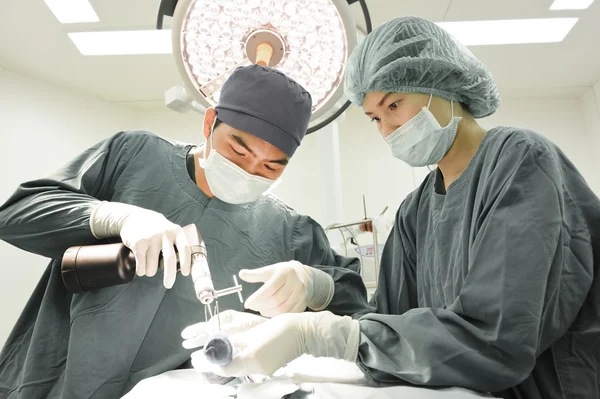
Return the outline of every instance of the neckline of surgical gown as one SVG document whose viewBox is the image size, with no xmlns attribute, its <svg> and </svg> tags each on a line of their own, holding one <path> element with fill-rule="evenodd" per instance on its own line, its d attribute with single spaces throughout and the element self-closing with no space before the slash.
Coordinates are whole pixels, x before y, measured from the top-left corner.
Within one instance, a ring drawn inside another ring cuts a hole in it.
<svg viewBox="0 0 600 399">
<path fill-rule="evenodd" d="M 473 157 L 470 161 L 467 167 L 455 181 L 451 183 L 447 190 L 445 190 L 443 178 L 439 167 L 433 171 L 434 185 L 433 193 L 434 197 L 433 204 L 435 208 L 442 207 L 446 201 L 450 201 L 458 195 L 470 180 L 471 176 L 479 158 L 486 143 L 495 133 L 498 128 L 493 128 L 486 132 L 478 148 Z"/>
</svg>

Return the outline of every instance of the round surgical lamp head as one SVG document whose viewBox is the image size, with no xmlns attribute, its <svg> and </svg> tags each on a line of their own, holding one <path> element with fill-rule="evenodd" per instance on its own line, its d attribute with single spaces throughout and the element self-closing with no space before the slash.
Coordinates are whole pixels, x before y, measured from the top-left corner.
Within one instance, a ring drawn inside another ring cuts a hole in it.
<svg viewBox="0 0 600 399">
<path fill-rule="evenodd" d="M 279 69 L 295 80 L 311 93 L 313 101 L 313 120 L 317 119 L 335 105 L 343 93 L 343 78 L 347 59 L 356 45 L 356 28 L 346 0 L 179 0 L 173 16 L 172 32 L 173 48 L 177 67 L 187 89 L 202 106 L 209 107 L 215 106 L 218 101 L 221 86 L 236 68 L 256 63 Z"/>
</svg>

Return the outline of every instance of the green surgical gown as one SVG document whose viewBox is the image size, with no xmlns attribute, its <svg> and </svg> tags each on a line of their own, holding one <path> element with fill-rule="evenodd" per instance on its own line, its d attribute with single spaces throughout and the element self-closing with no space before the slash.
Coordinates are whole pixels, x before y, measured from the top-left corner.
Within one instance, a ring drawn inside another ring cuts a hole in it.
<svg viewBox="0 0 600 399">
<path fill-rule="evenodd" d="M 378 289 L 372 300 L 373 312 L 357 314 L 361 330 L 358 365 L 372 379 L 381 382 L 434 386 L 458 386 L 492 393 L 501 398 L 552 399 L 600 399 L 600 202 L 573 165 L 555 145 L 536 133 L 520 129 L 500 127 L 489 131 L 466 170 L 446 191 L 439 170 L 433 171 L 418 189 L 405 199 L 398 211 L 395 226 L 383 250 Z"/>
<path fill-rule="evenodd" d="M 136 205 L 162 213 L 171 221 L 180 225 L 196 223 L 205 240 L 215 289 L 233 286 L 233 275 L 243 268 L 254 268 L 284 261 L 296 260 L 323 270 L 333 277 L 337 294 L 327 309 L 339 314 L 353 314 L 366 307 L 366 291 L 358 273 L 358 260 L 339 256 L 330 249 L 325 233 L 319 225 L 309 217 L 299 215 L 274 197 L 265 196 L 251 204 L 232 205 L 207 197 L 192 181 L 186 168 L 186 157 L 192 146 L 172 142 L 147 132 L 136 131 L 118 134 L 94 146 L 48 177 L 22 184 L 15 193 L 0 209 L 0 239 L 24 250 L 53 259 L 42 277 L 0 354 L 0 398 L 23 399 L 59 398 L 70 399 L 99 398 L 117 398 L 129 391 L 140 380 L 178 367 L 189 358 L 191 351 L 182 347 L 180 333 L 186 326 L 204 320 L 204 308 L 195 297 L 191 279 L 179 275 L 173 289 L 164 289 L 161 271 L 153 277 L 136 277 L 131 283 L 74 295 L 67 293 L 60 276 L 60 258 L 69 246 L 98 244 L 89 229 L 89 214 L 101 199 Z M 220 299 L 220 309 L 244 310 L 235 294 Z M 245 299 L 261 284 L 242 284 Z M 25 272 L 28 265 L 10 265 Z"/>
</svg>

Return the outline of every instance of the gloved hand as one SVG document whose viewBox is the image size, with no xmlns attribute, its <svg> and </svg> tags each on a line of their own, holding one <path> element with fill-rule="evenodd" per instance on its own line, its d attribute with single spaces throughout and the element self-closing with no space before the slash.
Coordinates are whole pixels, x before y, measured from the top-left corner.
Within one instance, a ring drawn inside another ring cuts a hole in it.
<svg viewBox="0 0 600 399">
<path fill-rule="evenodd" d="M 372 232 L 374 225 L 378 233 L 387 235 L 391 230 L 395 222 L 395 216 L 392 212 L 387 212 L 383 214 L 375 217 L 372 221 L 358 226 L 359 228 L 357 232 L 351 231 L 356 234 L 363 232 Z M 352 227 L 349 228 L 352 229 Z"/>
<path fill-rule="evenodd" d="M 351 232 L 355 234 L 359 234 L 363 232 L 372 232 L 373 230 L 373 222 L 370 221 L 363 224 L 356 227 L 358 227 L 357 231 L 356 231 Z M 355 227 L 357 226 L 352 226 Z"/>
<path fill-rule="evenodd" d="M 202 322 L 187 327 L 182 331 L 181 335 L 184 340 L 182 344 L 184 348 L 191 349 L 205 346 L 209 340 L 215 336 L 219 330 L 219 319 L 222 324 L 228 326 L 228 331 L 233 333 L 245 331 L 267 320 L 265 318 L 252 314 L 229 310 L 220 313 L 218 319 L 215 315 L 208 323 Z M 210 383 L 223 385 L 228 383 L 236 377 L 224 377 L 211 372 L 207 372 L 198 370 Z M 205 356 L 204 349 L 192 353 L 193 357 Z"/>
<path fill-rule="evenodd" d="M 201 322 L 187 327 L 182 331 L 181 335 L 184 340 L 183 347 L 187 349 L 191 349 L 204 346 L 211 336 L 219 330 L 219 322 L 221 326 L 221 331 L 227 334 L 235 334 L 246 331 L 268 320 L 268 319 L 251 313 L 228 310 L 219 314 L 218 319 L 216 315 L 210 319 L 209 322 Z M 222 329 L 226 326 L 227 330 Z"/>
<path fill-rule="evenodd" d="M 333 297 L 335 288 L 332 277 L 326 273 L 313 267 L 306 266 L 296 261 L 291 261 L 276 264 L 252 270 L 245 269 L 240 271 L 239 275 L 242 280 L 252 283 L 262 282 L 266 283 L 246 300 L 245 307 L 259 312 L 266 317 L 272 317 L 280 314 L 304 312 L 308 308 L 317 311 L 325 309 Z"/>
<path fill-rule="evenodd" d="M 141 276 L 155 276 L 159 266 L 159 257 L 162 250 L 164 270 L 163 284 L 167 288 L 171 288 L 175 282 L 177 271 L 177 256 L 174 249 L 176 245 L 179 256 L 181 273 L 185 276 L 190 275 L 191 261 L 191 250 L 186 235 L 181 227 L 167 220 L 162 214 L 135 206 L 116 202 L 103 202 L 95 208 L 90 218 L 90 227 L 93 234 L 97 239 L 120 236 L 124 244 L 133 251 L 136 261 L 136 275 Z"/>
<path fill-rule="evenodd" d="M 248 323 L 242 313 L 236 311 L 230 315 L 228 322 L 221 321 L 221 330 L 228 335 L 239 354 L 226 366 L 218 366 L 208 362 L 202 351 L 192 353 L 192 363 L 195 369 L 201 372 L 210 372 L 221 376 L 270 375 L 302 355 L 307 354 L 317 357 L 330 357 L 355 362 L 357 358 L 360 335 L 359 322 L 347 316 L 336 316 L 329 311 L 321 312 L 289 313 L 257 322 Z M 245 324 L 255 326 L 244 331 L 240 326 Z M 203 344 L 200 340 L 194 344 Z"/>
<path fill-rule="evenodd" d="M 387 236 L 392 229 L 395 223 L 395 216 L 396 216 L 394 212 L 386 211 L 386 212 L 378 216 L 373 219 L 373 223 L 378 233 L 383 234 Z"/>
</svg>

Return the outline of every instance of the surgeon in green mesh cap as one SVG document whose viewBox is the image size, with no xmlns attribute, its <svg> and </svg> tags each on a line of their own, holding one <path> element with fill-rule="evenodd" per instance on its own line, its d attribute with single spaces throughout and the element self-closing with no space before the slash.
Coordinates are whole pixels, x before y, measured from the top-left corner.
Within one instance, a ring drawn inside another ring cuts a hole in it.
<svg viewBox="0 0 600 399">
<path fill-rule="evenodd" d="M 538 399 L 583 399 L 600 397 L 600 202 L 572 163 L 557 146 L 540 134 L 517 127 L 498 127 L 486 130 L 476 120 L 494 113 L 501 101 L 490 71 L 461 44 L 433 22 L 414 16 L 390 20 L 370 33 L 353 52 L 346 67 L 345 90 L 352 102 L 361 108 L 391 148 L 391 155 L 412 166 L 437 166 L 403 202 L 397 212 L 395 224 L 383 251 L 378 286 L 369 311 L 356 313 L 351 319 L 326 312 L 284 315 L 263 322 L 231 317 L 231 330 L 244 323 L 253 329 L 233 336 L 244 350 L 227 366 L 206 365 L 206 369 L 224 375 L 271 373 L 302 353 L 340 358 L 354 362 L 374 382 L 434 387 L 455 386 L 493 393 L 495 397 Z"/>
</svg>

